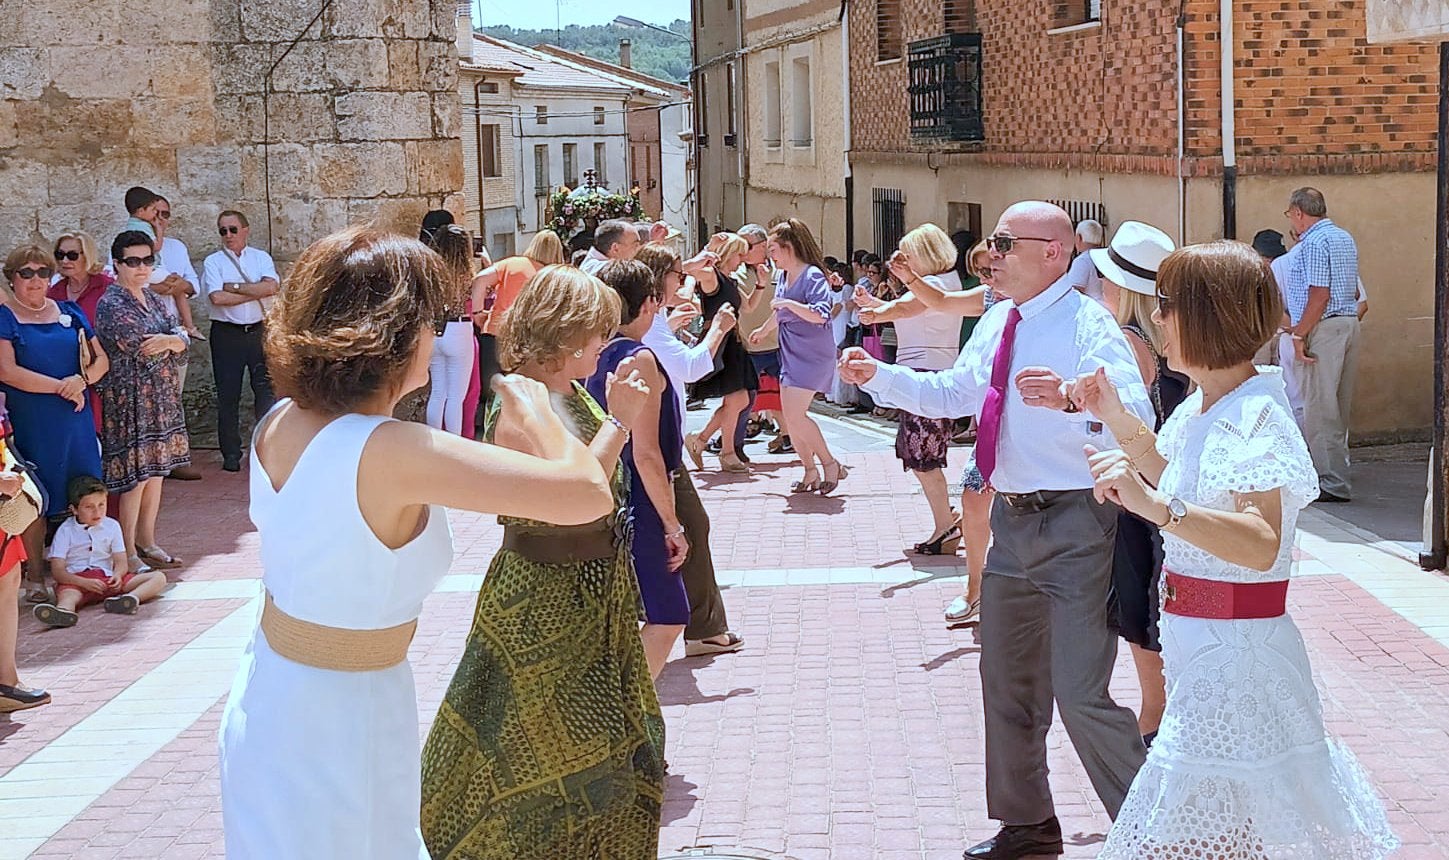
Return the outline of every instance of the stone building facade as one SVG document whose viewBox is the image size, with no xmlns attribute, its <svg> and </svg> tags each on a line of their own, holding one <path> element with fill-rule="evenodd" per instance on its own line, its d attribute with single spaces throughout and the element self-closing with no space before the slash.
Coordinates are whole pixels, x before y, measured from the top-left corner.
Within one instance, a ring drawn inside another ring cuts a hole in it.
<svg viewBox="0 0 1449 860">
<path fill-rule="evenodd" d="M 1157 224 L 1181 241 L 1197 242 L 1225 236 L 1220 5 L 1212 0 L 1186 0 L 1181 66 L 1183 111 L 1178 110 L 1177 2 L 1017 4 L 992 0 L 849 0 L 846 21 L 850 53 L 851 151 L 855 247 L 893 244 L 894 228 L 933 221 L 949 229 L 990 228 L 1006 204 L 1026 197 L 1061 201 L 1078 215 L 1100 215 L 1110 227 L 1128 218 Z M 1265 227 L 1288 232 L 1283 214 L 1290 191 L 1308 183 L 1325 192 L 1332 217 L 1359 240 L 1362 275 L 1371 296 L 1351 428 L 1358 438 L 1419 438 L 1431 423 L 1434 178 L 1437 70 L 1432 46 L 1368 44 L 1363 0 L 1234 0 L 1232 32 L 1236 167 L 1234 234 L 1244 240 Z M 913 134 L 911 62 L 944 37 L 960 59 L 980 45 L 980 133 L 953 140 Z"/>
<path fill-rule="evenodd" d="M 216 248 L 215 215 L 224 208 L 238 208 L 251 216 L 253 242 L 286 264 L 318 236 L 366 220 L 412 233 L 425 210 L 441 206 L 461 211 L 462 170 L 455 34 L 456 0 L 140 0 L 125 6 L 82 0 L 6 4 L 7 23 L 0 31 L 0 242 L 6 249 L 77 226 L 93 234 L 104 248 L 124 222 L 123 189 L 143 184 L 168 197 L 177 216 L 172 231 L 187 244 L 196 262 Z M 193 350 L 191 406 L 208 414 L 210 377 L 205 346 Z M 206 303 L 194 302 L 200 318 Z"/>
</svg>

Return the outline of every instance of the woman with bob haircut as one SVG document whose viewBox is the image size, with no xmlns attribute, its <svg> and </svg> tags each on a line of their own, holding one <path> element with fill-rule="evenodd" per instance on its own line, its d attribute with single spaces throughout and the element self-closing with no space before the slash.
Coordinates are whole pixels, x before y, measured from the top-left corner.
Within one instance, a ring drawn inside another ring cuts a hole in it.
<svg viewBox="0 0 1449 860">
<path fill-rule="evenodd" d="M 628 482 L 619 460 L 626 444 L 646 419 L 640 412 L 653 393 L 642 380 L 638 359 L 622 358 L 604 383 L 608 412 L 576 381 L 592 376 L 622 317 L 619 293 L 574 267 L 552 266 L 540 270 L 520 291 L 499 331 L 502 367 L 544 384 L 554 409 L 613 479 L 614 506 L 606 515 L 579 526 L 551 525 L 539 516 L 504 516 L 504 540 L 485 577 L 465 649 L 422 752 L 422 831 L 433 860 L 553 860 L 557 858 L 651 858 L 656 856 L 663 795 L 664 724 L 639 631 L 640 594 L 631 557 Z M 525 452 L 536 444 L 528 429 L 494 407 L 485 420 L 486 439 Z"/>
<path fill-rule="evenodd" d="M 1349 751 L 1327 735 L 1303 639 L 1285 609 L 1297 515 L 1318 496 L 1315 470 L 1292 415 L 1277 368 L 1254 368 L 1252 357 L 1277 329 L 1283 305 L 1269 268 L 1248 245 L 1221 240 L 1174 251 L 1158 267 L 1154 321 L 1164 329 L 1163 353 L 1171 367 L 1198 385 L 1164 424 L 1159 435 L 1124 408 L 1103 372 L 1077 379 L 1072 399 L 1108 425 L 1122 449 L 1102 452 L 1087 448 L 1098 495 L 1159 526 L 1164 540 L 1162 638 L 1168 700 L 1160 730 L 1098 857 L 1108 860 L 1198 860 L 1259 860 L 1300 857 L 1373 859 L 1387 856 L 1398 845 L 1368 778 Z"/>
<path fill-rule="evenodd" d="M 721 434 L 720 470 L 732 473 L 749 473 L 749 468 L 736 449 L 734 431 L 741 411 L 749 408 L 750 392 L 758 388 L 758 376 L 741 339 L 737 336 L 726 338 L 719 353 L 718 370 L 695 383 L 692 392 L 693 396 L 702 400 L 723 398 L 701 431 L 687 434 L 685 446 L 697 470 L 703 469 L 703 455 L 707 441 L 718 431 L 729 429 Z M 720 311 L 728 308 L 732 314 L 738 310 L 743 301 L 740 287 L 734 276 L 749 248 L 748 242 L 737 234 L 725 232 L 713 235 L 704 249 L 714 255 L 715 262 L 694 273 L 698 284 L 698 299 L 704 324 L 711 325 Z"/>
<path fill-rule="evenodd" d="M 265 598 L 260 625 L 242 659 L 223 717 L 220 738 L 223 813 L 227 856 L 251 858 L 428 858 L 419 827 L 420 794 L 417 704 L 407 650 L 425 597 L 448 570 L 453 556 L 447 508 L 581 524 L 593 521 L 614 509 L 609 480 L 598 462 L 553 413 L 541 384 L 509 376 L 498 384 L 500 410 L 530 441 L 527 452 L 504 449 L 391 417 L 401 397 L 425 384 L 433 342 L 442 323 L 448 276 L 439 257 L 414 239 L 358 226 L 316 242 L 299 257 L 269 319 L 266 341 L 269 371 L 282 398 L 258 425 L 252 450 L 250 514 L 260 534 Z M 624 414 L 644 397 L 620 392 L 615 408 Z"/>
</svg>

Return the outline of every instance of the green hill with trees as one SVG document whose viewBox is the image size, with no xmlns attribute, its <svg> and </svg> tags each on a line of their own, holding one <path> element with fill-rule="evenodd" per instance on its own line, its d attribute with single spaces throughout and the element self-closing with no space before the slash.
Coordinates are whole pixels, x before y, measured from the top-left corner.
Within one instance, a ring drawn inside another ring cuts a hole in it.
<svg viewBox="0 0 1449 860">
<path fill-rule="evenodd" d="M 561 30 L 548 29 L 540 30 L 517 29 L 507 26 L 491 26 L 482 28 L 486 34 L 527 46 L 547 43 L 603 61 L 617 63 L 619 59 L 619 40 L 626 38 L 632 41 L 633 68 L 645 74 L 674 82 L 687 83 L 691 61 L 691 42 L 655 30 L 623 27 L 607 24 L 590 26 L 569 25 Z M 691 35 L 690 22 L 680 19 L 667 25 L 667 29 L 687 37 Z"/>
</svg>

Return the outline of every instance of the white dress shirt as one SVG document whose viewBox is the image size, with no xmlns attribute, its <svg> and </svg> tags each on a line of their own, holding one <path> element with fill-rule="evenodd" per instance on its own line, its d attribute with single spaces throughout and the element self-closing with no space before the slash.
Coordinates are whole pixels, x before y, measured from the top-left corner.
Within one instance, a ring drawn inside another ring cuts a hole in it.
<svg viewBox="0 0 1449 860">
<path fill-rule="evenodd" d="M 1048 367 L 1068 381 L 1104 366 L 1125 406 L 1151 427 L 1155 416 L 1134 355 L 1114 317 L 1100 304 L 1075 290 L 1066 276 L 1019 308 L 1022 318 L 1016 330 L 992 485 L 1008 493 L 1092 488 L 1094 483 L 1082 448 L 1087 443 L 1104 450 L 1117 447 L 1109 431 L 1086 412 L 1073 414 L 1026 404 L 1015 383 L 1015 375 L 1026 367 Z M 878 403 L 929 418 L 951 418 L 979 414 L 989 387 L 993 363 L 1013 301 L 1002 299 L 984 314 L 952 369 L 925 373 L 894 365 L 879 364 L 874 377 L 863 387 Z"/>
<path fill-rule="evenodd" d="M 670 379 L 680 408 L 680 415 L 686 415 L 686 384 L 694 382 L 709 374 L 714 368 L 713 354 L 703 340 L 692 347 L 680 341 L 668 327 L 667 314 L 662 308 L 657 314 L 641 342 L 651 350 Z"/>
<path fill-rule="evenodd" d="M 103 518 L 94 526 L 82 526 L 73 515 L 62 523 L 55 534 L 47 558 L 65 560 L 66 572 L 74 574 L 98 568 L 109 575 L 115 575 L 113 560 L 115 553 L 125 553 L 125 546 L 120 526 L 117 520 L 107 517 Z"/>
<path fill-rule="evenodd" d="M 610 260 L 610 258 L 602 254 L 595 248 L 589 248 L 586 257 L 580 262 L 580 269 L 587 274 L 596 275 Z"/>
<path fill-rule="evenodd" d="M 247 245 L 239 258 L 240 266 L 246 277 L 242 277 L 224 249 L 209 255 L 204 262 L 202 280 L 204 294 L 209 295 L 223 290 L 223 284 L 240 282 L 255 283 L 265 278 L 281 281 L 270 254 Z M 262 322 L 265 312 L 264 299 L 226 307 L 213 304 L 209 306 L 211 320 L 242 325 L 250 325 Z"/>
</svg>

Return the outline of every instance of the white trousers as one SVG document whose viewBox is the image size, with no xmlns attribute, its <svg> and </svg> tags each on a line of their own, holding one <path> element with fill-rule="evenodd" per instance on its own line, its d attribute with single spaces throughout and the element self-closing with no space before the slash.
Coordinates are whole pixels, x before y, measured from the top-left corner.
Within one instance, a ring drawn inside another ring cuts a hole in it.
<svg viewBox="0 0 1449 860">
<path fill-rule="evenodd" d="M 463 433 L 463 408 L 475 360 L 473 329 L 471 321 L 448 321 L 444 334 L 436 339 L 429 367 L 431 386 L 426 412 L 427 423 L 432 427 L 459 434 Z"/>
</svg>

